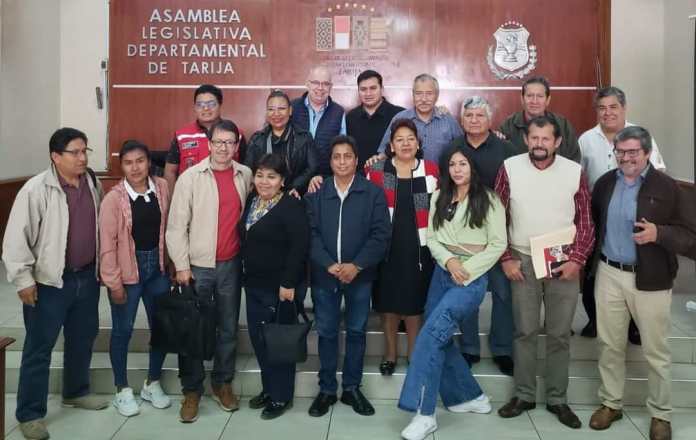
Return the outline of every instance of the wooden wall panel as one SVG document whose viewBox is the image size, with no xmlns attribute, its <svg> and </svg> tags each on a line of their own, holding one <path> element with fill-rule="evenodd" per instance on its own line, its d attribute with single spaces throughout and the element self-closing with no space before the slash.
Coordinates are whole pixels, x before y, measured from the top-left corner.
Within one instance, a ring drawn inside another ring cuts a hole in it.
<svg viewBox="0 0 696 440">
<path fill-rule="evenodd" d="M 439 102 L 455 114 L 466 97 L 476 94 L 486 96 L 494 106 L 496 124 L 520 107 L 519 100 L 521 79 L 500 80 L 492 73 L 487 60 L 489 48 L 496 45 L 493 34 L 499 26 L 509 21 L 519 21 L 530 33 L 529 43 L 537 47 L 538 59 L 536 67 L 529 75 L 543 75 L 549 78 L 553 87 L 551 109 L 568 117 L 580 133 L 596 124 L 591 102 L 595 87 L 609 83 L 610 37 L 610 0 L 604 0 L 392 0 L 349 2 L 314 0 L 289 1 L 283 0 L 153 0 L 146 2 L 112 0 L 110 4 L 110 92 L 109 143 L 111 152 L 117 152 L 124 139 L 137 138 L 159 150 L 167 147 L 176 128 L 193 119 L 192 96 L 195 86 L 209 81 L 224 88 L 223 115 L 236 121 L 248 136 L 263 125 L 265 99 L 271 86 L 284 88 L 293 97 L 301 95 L 309 66 L 325 62 L 334 70 L 333 98 L 347 108 L 357 105 L 355 78 L 358 72 L 367 68 L 378 70 L 385 77 L 386 95 L 391 101 L 406 106 L 411 106 L 410 85 L 415 74 L 429 72 L 439 78 L 442 90 Z M 192 62 L 195 58 L 128 56 L 128 44 L 165 44 L 192 43 L 188 40 L 165 39 L 153 40 L 148 39 L 150 26 L 189 27 L 201 30 L 206 27 L 247 27 L 252 40 L 214 39 L 192 41 L 199 44 L 232 43 L 263 45 L 264 58 L 225 58 L 234 65 L 234 74 L 186 75 L 180 67 L 181 61 Z M 337 15 L 349 15 L 353 21 L 362 16 L 385 20 L 389 32 L 386 49 L 360 49 L 317 51 L 315 47 L 316 18 L 330 18 Z M 229 25 L 174 23 L 147 23 L 153 9 L 236 10 L 240 21 Z M 147 61 L 168 61 L 170 69 L 166 75 L 147 74 Z M 117 159 L 111 158 L 110 175 L 118 175 Z"/>
<path fill-rule="evenodd" d="M 2 181 L 0 181 L 0 237 L 4 238 L 5 230 L 6 226 L 13 203 L 18 192 L 28 179 L 28 177 L 24 177 L 20 178 Z"/>
</svg>

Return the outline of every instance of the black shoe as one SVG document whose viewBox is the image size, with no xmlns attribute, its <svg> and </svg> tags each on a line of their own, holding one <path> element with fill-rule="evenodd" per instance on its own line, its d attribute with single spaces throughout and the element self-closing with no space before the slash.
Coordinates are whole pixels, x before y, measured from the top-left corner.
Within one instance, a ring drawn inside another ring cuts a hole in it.
<svg viewBox="0 0 696 440">
<path fill-rule="evenodd" d="M 391 361 L 383 360 L 380 365 L 379 368 L 381 375 L 386 376 L 392 376 L 395 370 L 396 365 L 396 361 Z"/>
<path fill-rule="evenodd" d="M 293 405 L 292 401 L 284 402 L 277 402 L 269 401 L 266 405 L 264 409 L 261 414 L 261 418 L 265 420 L 269 420 L 274 419 L 283 415 L 285 411 L 291 409 Z"/>
<path fill-rule="evenodd" d="M 570 408 L 567 404 L 559 404 L 557 405 L 547 405 L 546 408 L 548 411 L 556 415 L 559 421 L 563 424 L 571 428 L 575 429 L 579 429 L 581 426 L 581 422 L 577 416 Z"/>
<path fill-rule="evenodd" d="M 254 409 L 260 409 L 265 407 L 271 400 L 269 395 L 262 391 L 261 393 L 254 397 L 249 401 L 249 408 Z"/>
<path fill-rule="evenodd" d="M 320 392 L 314 400 L 308 411 L 309 415 L 313 417 L 320 417 L 326 414 L 331 406 L 337 402 L 337 398 L 336 395 L 331 395 Z"/>
<path fill-rule="evenodd" d="M 597 336 L 597 332 L 596 323 L 592 321 L 590 321 L 583 329 L 581 332 L 581 336 L 589 338 L 596 338 Z"/>
<path fill-rule="evenodd" d="M 493 360 L 496 364 L 502 373 L 508 376 L 514 376 L 514 363 L 513 359 L 509 356 L 505 355 L 495 356 L 494 355 Z"/>
<path fill-rule="evenodd" d="M 341 397 L 341 402 L 352 407 L 355 412 L 361 415 L 370 416 L 375 414 L 374 408 L 358 388 L 354 389 L 356 390 L 344 391 Z"/>
<path fill-rule="evenodd" d="M 480 357 L 481 356 L 472 354 L 466 353 L 462 353 L 462 355 L 465 359 L 469 366 L 471 368 L 473 364 L 480 362 Z"/>
<path fill-rule="evenodd" d="M 520 416 L 523 412 L 536 408 L 536 402 L 528 402 L 520 399 L 514 396 L 510 401 L 498 410 L 498 414 L 504 418 L 510 418 Z"/>
</svg>

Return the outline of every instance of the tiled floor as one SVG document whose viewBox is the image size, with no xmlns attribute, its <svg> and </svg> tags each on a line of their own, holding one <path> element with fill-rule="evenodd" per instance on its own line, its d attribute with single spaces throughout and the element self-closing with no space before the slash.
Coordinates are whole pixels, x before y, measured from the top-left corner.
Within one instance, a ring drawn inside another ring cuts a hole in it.
<svg viewBox="0 0 696 440">
<path fill-rule="evenodd" d="M 142 440 L 165 439 L 229 440 L 246 439 L 265 440 L 269 439 L 300 440 L 375 440 L 399 438 L 399 432 L 409 421 L 410 415 L 397 409 L 394 401 L 375 401 L 376 415 L 371 417 L 361 417 L 339 401 L 331 412 L 322 418 L 313 418 L 306 415 L 311 399 L 296 399 L 293 409 L 280 418 L 270 421 L 260 420 L 259 411 L 247 409 L 248 399 L 242 400 L 242 410 L 231 414 L 220 411 L 212 400 L 206 398 L 202 401 L 199 421 L 192 424 L 182 424 L 177 420 L 178 404 L 166 410 L 156 410 L 147 404 L 141 405 L 141 414 L 131 418 L 120 417 L 112 407 L 103 411 L 91 412 L 60 407 L 60 396 L 51 396 L 48 407 L 49 413 L 47 420 L 51 438 L 57 440 Z M 565 427 L 542 407 L 513 419 L 502 419 L 494 415 L 454 414 L 438 409 L 439 429 L 429 438 L 433 440 L 453 440 L 486 438 L 512 440 L 647 440 L 650 418 L 643 408 L 628 408 L 623 419 L 615 423 L 610 430 L 599 432 L 591 430 L 586 426 L 594 408 L 585 406 L 573 406 L 583 423 L 583 429 L 573 430 Z M 677 410 L 674 416 L 674 440 L 693 440 L 696 436 L 696 424 L 693 410 Z M 7 395 L 6 400 L 7 440 L 21 440 L 22 436 L 13 417 L 15 399 L 13 395 Z"/>
</svg>

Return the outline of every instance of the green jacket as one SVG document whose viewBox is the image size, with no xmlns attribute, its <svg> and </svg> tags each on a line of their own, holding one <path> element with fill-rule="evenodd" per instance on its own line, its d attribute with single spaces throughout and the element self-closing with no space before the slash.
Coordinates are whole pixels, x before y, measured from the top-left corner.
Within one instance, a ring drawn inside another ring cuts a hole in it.
<svg viewBox="0 0 696 440">
<path fill-rule="evenodd" d="M 554 120 L 558 125 L 563 139 L 559 148 L 558 153 L 562 156 L 574 161 L 580 164 L 581 158 L 581 152 L 575 131 L 572 125 L 567 119 L 560 115 L 547 111 L 546 116 Z M 509 141 L 513 143 L 519 153 L 526 153 L 528 149 L 524 141 L 525 129 L 527 125 L 524 119 L 523 110 L 513 114 L 504 121 L 500 127 L 500 131 L 504 134 Z"/>
</svg>

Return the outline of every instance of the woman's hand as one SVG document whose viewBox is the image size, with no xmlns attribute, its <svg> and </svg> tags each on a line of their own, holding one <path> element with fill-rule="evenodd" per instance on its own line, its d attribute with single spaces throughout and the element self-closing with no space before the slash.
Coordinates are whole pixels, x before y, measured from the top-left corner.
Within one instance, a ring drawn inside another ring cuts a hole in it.
<svg viewBox="0 0 696 440">
<path fill-rule="evenodd" d="M 127 295 L 124 286 L 121 285 L 119 288 L 109 290 L 112 303 L 120 305 L 126 303 L 127 299 Z"/>
<path fill-rule="evenodd" d="M 286 288 L 281 286 L 279 289 L 279 297 L 280 301 L 292 301 L 294 300 L 295 290 L 294 288 Z"/>
<path fill-rule="evenodd" d="M 450 272 L 452 280 L 457 284 L 462 285 L 470 278 L 470 274 L 464 269 L 459 259 L 455 257 L 449 259 L 446 263 L 446 269 Z"/>
<path fill-rule="evenodd" d="M 365 163 L 364 167 L 367 168 L 371 167 L 373 165 L 377 162 L 383 160 L 384 160 L 388 157 L 383 153 L 379 153 L 379 154 L 373 156 L 368 159 Z"/>
</svg>

